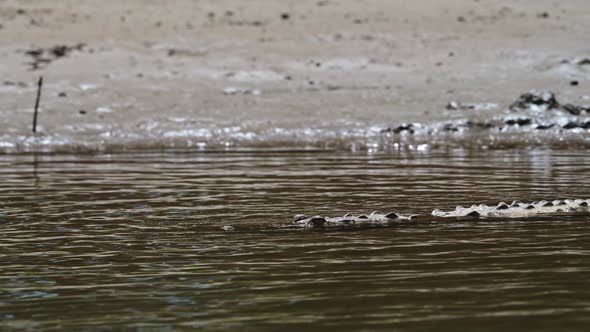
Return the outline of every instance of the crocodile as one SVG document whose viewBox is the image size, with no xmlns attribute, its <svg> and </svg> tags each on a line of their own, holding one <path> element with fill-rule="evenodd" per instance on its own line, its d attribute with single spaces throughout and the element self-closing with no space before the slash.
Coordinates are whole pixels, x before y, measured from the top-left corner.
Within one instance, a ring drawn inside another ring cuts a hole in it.
<svg viewBox="0 0 590 332">
<path fill-rule="evenodd" d="M 403 215 L 398 213 L 392 212 L 385 214 L 378 211 L 375 211 L 368 215 L 355 215 L 348 213 L 343 216 L 339 217 L 311 216 L 311 217 L 301 214 L 295 216 L 292 222 L 293 225 L 309 228 L 321 228 L 335 226 L 335 227 L 350 226 L 371 226 L 388 225 L 416 219 L 418 215 Z"/>
<path fill-rule="evenodd" d="M 575 200 L 567 199 L 566 200 L 542 201 L 527 203 L 523 203 L 519 201 L 515 201 L 510 204 L 501 201 L 497 206 L 488 206 L 484 204 L 478 205 L 474 205 L 468 208 L 458 206 L 453 210 L 447 212 L 437 209 L 432 212 L 432 216 L 437 217 L 465 217 L 488 218 L 523 218 L 547 214 L 589 212 L 590 200 L 576 199 Z"/>
<path fill-rule="evenodd" d="M 454 210 L 446 211 L 435 209 L 430 216 L 415 214 L 405 215 L 395 212 L 391 212 L 386 214 L 376 211 L 368 215 L 355 215 L 348 213 L 341 217 L 337 217 L 296 215 L 291 223 L 294 226 L 309 228 L 344 227 L 349 226 L 384 226 L 423 220 L 425 221 L 440 218 L 463 218 L 482 219 L 505 218 L 527 218 L 542 215 L 547 215 L 564 213 L 569 214 L 590 213 L 590 199 L 564 199 L 566 200 L 540 201 L 525 203 L 516 200 L 510 204 L 503 202 L 498 203 L 496 206 L 488 206 L 484 204 L 474 205 L 468 208 L 457 206 Z"/>
</svg>

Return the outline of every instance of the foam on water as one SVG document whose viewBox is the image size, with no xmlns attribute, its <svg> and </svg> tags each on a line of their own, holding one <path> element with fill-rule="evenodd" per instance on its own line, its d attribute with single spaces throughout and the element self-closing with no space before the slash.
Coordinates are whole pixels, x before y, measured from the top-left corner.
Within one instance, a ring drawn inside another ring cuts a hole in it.
<svg viewBox="0 0 590 332">
<path fill-rule="evenodd" d="M 273 122 L 261 120 L 231 121 L 224 123 L 209 118 L 193 118 L 181 113 L 129 122 L 125 110 L 126 105 L 105 105 L 96 107 L 91 117 L 73 119 L 74 123 L 60 124 L 60 128 L 39 126 L 37 136 L 32 136 L 22 128 L 6 127 L 0 138 L 0 153 L 55 152 L 112 152 L 177 148 L 209 147 L 213 149 L 229 147 L 245 148 L 276 147 L 316 148 L 351 151 L 365 150 L 374 151 L 386 151 L 408 149 L 420 147 L 449 149 L 453 148 L 486 149 L 551 147 L 555 148 L 584 149 L 590 147 L 590 108 L 586 105 L 560 104 L 553 93 L 532 91 L 522 95 L 512 104 L 504 110 L 498 110 L 495 103 L 470 103 L 450 102 L 445 111 L 450 120 L 388 123 L 376 123 L 345 118 L 329 121 L 291 124 L 288 118 Z M 226 88 L 226 93 L 255 96 L 257 89 L 243 88 Z M 121 122 L 114 119 L 106 121 L 104 117 L 121 117 Z M 41 109 L 43 114 L 54 111 Z M 32 109 L 25 109 L 21 112 L 32 112 Z"/>
<path fill-rule="evenodd" d="M 428 125 L 417 123 L 400 125 L 394 129 L 375 126 L 363 128 L 262 128 L 254 126 L 243 127 L 239 126 L 204 128 L 162 128 L 158 121 L 150 121 L 143 126 L 146 131 L 127 130 L 114 125 L 107 125 L 92 123 L 64 126 L 66 130 L 58 134 L 46 133 L 41 126 L 36 136 L 5 133 L 0 136 L 0 153 L 49 152 L 116 152 L 132 150 L 147 150 L 167 148 L 191 148 L 197 145 L 215 148 L 231 146 L 244 148 L 275 147 L 321 148 L 353 151 L 364 150 L 379 150 L 384 151 L 405 149 L 413 147 L 487 149 L 549 147 L 571 149 L 585 149 L 590 147 L 590 129 L 579 127 L 563 129 L 568 126 L 579 126 L 572 120 L 564 116 L 548 125 L 542 120 L 526 126 L 516 125 L 505 125 L 500 128 L 472 128 L 480 125 L 468 120 L 463 120 L 435 123 Z M 508 118 L 503 121 L 519 121 L 519 118 Z"/>
</svg>

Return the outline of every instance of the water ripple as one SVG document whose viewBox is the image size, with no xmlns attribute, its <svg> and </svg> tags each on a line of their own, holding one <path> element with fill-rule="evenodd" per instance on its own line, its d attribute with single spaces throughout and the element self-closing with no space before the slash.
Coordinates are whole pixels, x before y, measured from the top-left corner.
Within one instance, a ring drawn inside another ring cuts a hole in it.
<svg viewBox="0 0 590 332">
<path fill-rule="evenodd" d="M 375 210 L 429 213 L 432 209 L 503 201 L 588 197 L 590 161 L 583 151 L 489 151 L 484 154 L 460 150 L 443 152 L 378 154 L 319 152 L 146 153 L 111 155 L 20 155 L 0 156 L 0 326 L 7 330 L 85 330 L 124 329 L 153 330 L 206 328 L 224 330 L 255 326 L 261 330 L 308 327 L 375 330 L 396 328 L 418 330 L 455 330 L 458 324 L 465 329 L 494 330 L 508 326 L 519 329 L 584 330 L 590 320 L 590 248 L 589 217 L 563 216 L 536 219 L 417 224 L 388 228 L 318 232 L 280 228 L 296 213 L 336 215 L 348 212 L 365 213 Z M 223 232 L 221 225 L 235 225 L 235 232 Z"/>
</svg>

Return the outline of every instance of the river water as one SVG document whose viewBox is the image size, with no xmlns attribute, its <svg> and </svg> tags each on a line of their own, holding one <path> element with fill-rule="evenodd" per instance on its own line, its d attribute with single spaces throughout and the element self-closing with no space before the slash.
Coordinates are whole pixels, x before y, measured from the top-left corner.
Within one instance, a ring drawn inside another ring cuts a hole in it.
<svg viewBox="0 0 590 332">
<path fill-rule="evenodd" d="M 515 220 L 431 222 L 382 228 L 315 231 L 282 227 L 296 214 L 340 215 L 347 212 L 368 213 L 374 210 L 429 214 L 434 208 L 449 209 L 462 205 L 518 200 L 590 198 L 590 159 L 585 151 L 525 150 L 472 151 L 459 149 L 442 151 L 351 152 L 258 149 L 198 152 L 142 153 L 90 155 L 0 155 L 0 326 L 2 331 L 111 330 L 157 331 L 202 329 L 209 330 L 393 330 L 424 331 L 489 330 L 584 331 L 590 323 L 590 217 L 578 215 Z M 226 224 L 235 227 L 234 231 L 221 230 Z"/>
</svg>

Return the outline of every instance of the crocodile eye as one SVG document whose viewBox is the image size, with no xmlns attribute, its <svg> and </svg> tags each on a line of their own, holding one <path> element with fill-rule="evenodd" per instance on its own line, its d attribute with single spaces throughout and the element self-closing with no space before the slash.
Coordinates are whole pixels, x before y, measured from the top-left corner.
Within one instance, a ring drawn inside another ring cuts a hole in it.
<svg viewBox="0 0 590 332">
<path fill-rule="evenodd" d="M 504 210 L 509 209 L 509 206 L 505 204 L 503 204 L 498 206 L 497 205 L 496 210 Z"/>
<path fill-rule="evenodd" d="M 392 212 L 390 213 L 388 213 L 385 217 L 389 219 L 395 219 L 399 218 L 399 217 L 396 213 Z"/>
<path fill-rule="evenodd" d="M 360 219 L 367 219 L 369 218 L 365 215 L 361 215 L 356 218 Z"/>
<path fill-rule="evenodd" d="M 533 205 L 529 205 L 524 209 L 528 210 L 532 210 L 535 209 L 535 206 Z"/>
<path fill-rule="evenodd" d="M 545 203 L 541 206 L 546 207 L 551 207 L 555 205 L 551 202 L 546 202 L 548 203 Z"/>
<path fill-rule="evenodd" d="M 312 227 L 322 227 L 323 225 L 326 221 L 326 219 L 322 217 L 313 217 L 308 221 L 308 225 Z"/>
<path fill-rule="evenodd" d="M 475 211 L 473 211 L 469 213 L 465 216 L 474 217 L 479 217 L 481 216 L 479 212 Z"/>
<path fill-rule="evenodd" d="M 587 207 L 588 205 L 588 203 L 586 202 L 582 202 L 578 205 L 581 207 Z"/>
</svg>

